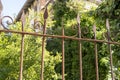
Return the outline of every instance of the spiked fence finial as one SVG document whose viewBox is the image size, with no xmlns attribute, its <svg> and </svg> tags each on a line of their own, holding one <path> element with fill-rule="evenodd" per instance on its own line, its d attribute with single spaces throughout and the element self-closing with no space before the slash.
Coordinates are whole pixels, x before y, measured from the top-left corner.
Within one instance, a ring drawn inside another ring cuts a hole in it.
<svg viewBox="0 0 120 80">
<path fill-rule="evenodd" d="M 44 13 L 44 19 L 47 19 L 48 17 L 48 15 L 47 6 Z"/>
</svg>

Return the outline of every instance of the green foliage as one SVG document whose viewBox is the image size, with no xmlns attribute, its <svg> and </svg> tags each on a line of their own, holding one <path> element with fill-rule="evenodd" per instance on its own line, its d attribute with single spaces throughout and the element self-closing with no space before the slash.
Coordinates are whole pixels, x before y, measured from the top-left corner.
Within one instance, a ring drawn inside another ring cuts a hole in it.
<svg viewBox="0 0 120 80">
<path fill-rule="evenodd" d="M 96 15 L 98 15 L 101 17 L 96 16 L 93 15 L 98 11 L 97 5 L 96 7 L 95 3 L 93 7 L 93 3 L 88 2 L 84 1 L 80 1 L 74 0 L 75 1 L 70 0 L 66 2 L 58 1 L 57 0 L 53 6 L 53 18 L 54 22 L 51 32 L 52 30 L 52 34 L 61 35 L 62 31 L 62 27 L 66 28 L 65 29 L 65 35 L 74 37 L 78 37 L 78 27 L 76 19 L 76 17 L 78 13 L 80 14 L 81 28 L 82 34 L 82 38 L 92 38 L 93 40 L 93 34 L 92 27 L 93 29 L 93 24 L 96 24 L 97 28 L 97 39 L 107 40 L 105 35 L 106 31 L 105 19 L 103 19 L 104 15 L 102 17 L 99 15 L 101 15 L 102 12 L 98 12 L 101 13 Z M 70 80 L 68 79 L 74 80 L 78 80 L 79 78 L 79 66 L 75 66 L 79 64 L 79 56 L 78 52 L 79 50 L 78 43 L 77 41 L 65 39 L 65 64 L 66 80 Z M 95 63 L 94 48 L 94 44 L 92 43 L 86 42 L 82 42 L 82 51 L 83 57 L 82 55 L 83 65 L 83 79 L 86 80 L 94 80 L 96 76 L 95 69 Z M 98 43 L 98 54 L 99 76 L 100 80 L 106 80 L 108 79 L 110 75 L 109 70 L 110 72 L 110 62 L 109 57 L 108 46 L 105 44 Z M 58 52 L 61 52 L 61 39 L 54 39 L 52 38 L 47 41 L 47 45 L 46 49 L 51 52 L 52 55 L 55 55 L 57 51 Z M 112 1 L 109 1 L 109 5 L 105 5 L 107 6 L 107 14 L 108 15 L 110 10 L 113 7 L 109 7 L 113 4 Z M 60 73 L 61 73 L 61 64 L 57 64 L 59 65 L 56 65 L 56 71 Z M 114 61 L 118 53 L 117 51 L 117 53 L 113 51 L 115 54 L 113 55 Z M 116 74 L 119 74 L 118 67 L 116 68 L 115 66 L 116 72 Z M 113 22 L 110 19 L 110 25 L 113 26 L 112 24 Z M 117 58 L 116 60 L 117 64 L 117 66 L 119 62 Z M 118 78 L 119 80 L 119 75 L 116 75 L 116 79 Z M 100 6 L 104 4 L 106 2 L 103 2 Z M 114 30 L 116 29 L 112 28 L 110 29 Z M 112 48 L 116 47 L 114 46 L 112 46 Z M 90 8 L 90 4 L 92 5 Z M 107 17 L 105 14 L 105 18 Z M 115 39 L 117 40 L 119 40 L 120 39 Z M 117 49 L 119 49 L 118 46 Z M 94 9 L 96 9 L 97 7 L 97 10 Z M 115 37 L 118 38 L 120 37 Z M 114 39 L 116 38 L 112 38 Z M 114 23 L 115 24 L 115 21 Z"/>
<path fill-rule="evenodd" d="M 12 33 L 1 33 L 0 36 L 0 54 L 1 52 L 0 59 L 0 80 L 15 80 L 19 79 L 20 60 L 21 46 L 21 35 Z M 38 80 L 40 79 L 41 63 L 42 44 L 42 39 L 43 38 L 34 36 L 26 35 L 25 34 L 24 40 L 25 38 L 24 47 L 24 59 L 23 64 L 24 62 L 23 71 L 23 80 Z M 61 55 L 59 54 L 54 55 L 56 56 L 50 55 L 50 51 L 49 53 L 45 48 L 45 62 L 44 79 L 47 80 L 57 80 L 62 77 L 61 76 L 61 75 L 57 73 L 56 72 L 54 68 L 55 68 L 55 65 L 61 62 Z M 33 19 L 29 16 L 28 16 L 25 23 L 24 30 L 28 32 L 33 32 L 34 30 L 32 25 L 30 25 L 31 19 Z M 17 23 L 11 26 L 10 28 L 13 30 L 21 31 L 21 24 L 22 23 L 18 22 Z M 42 15 L 41 13 L 40 16 L 36 16 L 39 17 L 43 16 Z M 31 10 L 31 14 L 33 14 L 32 12 Z"/>
<path fill-rule="evenodd" d="M 100 19 L 103 20 L 106 18 L 107 18 L 111 19 L 109 20 L 110 22 L 111 36 L 113 41 L 115 41 L 120 42 L 120 38 L 119 35 L 120 37 L 119 31 L 120 33 L 120 23 L 119 22 L 120 18 L 120 14 L 119 16 L 120 12 L 120 3 L 119 5 L 120 1 L 120 0 L 105 0 L 97 9 L 95 13 L 96 16 L 99 20 L 100 22 Z M 119 55 L 119 51 L 120 53 L 119 49 L 120 47 L 117 45 L 113 45 L 112 48 L 113 52 L 112 50 L 113 54 L 113 61 L 115 76 L 115 78 L 119 80 L 120 78 L 120 74 L 119 76 L 120 72 L 119 67 L 120 67 L 119 58 L 118 59 Z"/>
<path fill-rule="evenodd" d="M 22 36 L 14 34 L 13 34 L 9 36 L 7 36 L 3 34 L 2 36 L 1 34 L 0 41 L 1 44 L 0 49 L 0 54 L 1 52 L 0 61 L 0 79 L 3 80 L 16 80 L 20 77 L 18 76 L 19 74 L 19 69 L 20 59 L 19 61 L 20 55 L 20 39 L 21 41 L 20 37 Z M 41 55 L 41 39 L 39 37 L 29 36 L 25 36 L 25 43 L 24 58 L 23 75 L 23 79 L 28 80 L 38 80 L 40 75 L 40 71 Z M 45 55 L 45 71 L 44 76 L 45 74 L 45 80 L 49 80 L 52 79 L 56 80 L 58 79 L 58 75 L 54 70 L 55 65 L 59 63 L 61 58 L 62 57 L 58 54 L 55 56 L 51 56 L 46 50 Z"/>
<path fill-rule="evenodd" d="M 49 6 L 48 9 L 49 18 L 47 20 L 47 33 L 50 34 L 58 35 L 62 35 L 62 27 L 66 28 L 65 29 L 65 35 L 73 37 L 78 38 L 78 25 L 76 19 L 78 13 L 79 13 L 81 22 L 80 24 L 82 36 L 82 38 L 88 38 L 93 39 L 94 35 L 92 30 L 93 26 L 93 24 L 96 24 L 97 28 L 97 39 L 107 40 L 105 35 L 103 34 L 106 34 L 105 19 L 106 18 L 110 18 L 111 32 L 111 36 L 114 41 L 116 41 L 120 42 L 119 31 L 119 14 L 118 16 L 119 10 L 119 0 L 109 0 L 103 1 L 103 3 L 99 6 L 98 7 L 93 3 L 87 1 L 69 0 L 56 0 L 54 4 Z M 0 35 L 0 54 L 1 52 L 0 59 L 0 80 L 17 80 L 19 77 L 19 73 L 20 55 L 21 39 L 21 35 L 9 33 L 3 33 L 1 34 Z M 41 42 L 42 38 L 41 37 L 31 36 L 25 36 L 24 58 L 23 75 L 23 80 L 39 80 L 40 78 L 40 71 L 41 65 L 40 67 L 41 59 Z M 63 78 L 61 76 L 62 72 L 62 66 L 61 68 L 62 63 L 61 62 L 62 40 L 57 38 L 48 38 L 46 39 L 45 54 L 45 64 L 44 79 L 47 80 L 59 80 Z M 79 80 L 79 48 L 78 41 L 67 39 L 65 39 L 65 79 L 68 80 Z M 94 43 L 83 41 L 81 41 L 82 45 L 83 75 L 83 80 L 95 80 L 96 76 L 95 67 Z M 108 45 L 103 43 L 97 43 L 98 54 L 99 76 L 100 80 L 108 80 L 108 78 L 112 78 L 110 76 L 110 58 L 109 60 L 110 55 L 108 49 Z M 36 20 L 40 20 L 42 25 L 44 23 L 43 18 L 43 12 L 37 13 L 32 10 L 28 10 L 30 11 L 30 15 L 26 18 L 25 31 L 30 32 L 35 32 L 33 20 L 36 19 Z M 120 79 L 120 53 L 120 49 L 119 51 L 120 46 L 114 45 L 112 45 L 113 64 L 113 68 L 115 76 L 115 79 Z M 11 26 L 11 29 L 21 31 L 21 23 L 17 22 L 16 24 Z M 116 20 L 113 16 L 117 16 Z M 37 32 L 42 34 L 42 31 Z"/>
<path fill-rule="evenodd" d="M 109 18 L 116 19 L 120 19 L 120 15 L 119 17 L 120 11 L 120 3 L 119 5 L 120 1 L 118 0 L 106 0 L 97 8 L 96 12 L 96 16 L 103 18 Z"/>
</svg>

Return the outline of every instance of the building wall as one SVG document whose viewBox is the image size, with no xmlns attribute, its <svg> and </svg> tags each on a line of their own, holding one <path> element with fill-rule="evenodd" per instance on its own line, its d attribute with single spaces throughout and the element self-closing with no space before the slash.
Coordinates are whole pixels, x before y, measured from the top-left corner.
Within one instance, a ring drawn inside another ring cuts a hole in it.
<svg viewBox="0 0 120 80">
<path fill-rule="evenodd" d="M 35 12 L 39 12 L 45 5 L 48 0 L 35 0 L 33 4 L 32 3 L 30 8 L 34 10 Z"/>
<path fill-rule="evenodd" d="M 27 12 L 25 13 L 25 16 L 27 16 L 30 19 L 30 24 L 34 28 L 35 32 L 38 32 L 38 31 L 42 30 L 40 29 L 41 26 L 39 28 L 34 26 L 35 25 L 34 23 L 35 23 L 35 20 L 37 20 L 39 18 L 35 17 L 36 16 L 36 11 L 38 14 L 40 11 L 44 11 L 44 10 L 41 10 L 45 5 L 48 0 L 36 0 L 32 3 L 28 9 L 31 9 L 32 10 L 32 13 L 31 12 L 29 12 L 29 10 L 27 10 Z M 31 14 L 32 14 L 32 15 Z"/>
<path fill-rule="evenodd" d="M 16 18 L 16 21 L 19 21 L 22 15 L 23 10 L 27 16 L 29 12 L 29 9 L 28 11 L 29 8 L 34 10 L 36 12 L 40 12 L 40 10 L 44 7 L 42 6 L 46 6 L 45 5 L 48 0 L 26 0 L 26 2 L 18 14 Z"/>
</svg>

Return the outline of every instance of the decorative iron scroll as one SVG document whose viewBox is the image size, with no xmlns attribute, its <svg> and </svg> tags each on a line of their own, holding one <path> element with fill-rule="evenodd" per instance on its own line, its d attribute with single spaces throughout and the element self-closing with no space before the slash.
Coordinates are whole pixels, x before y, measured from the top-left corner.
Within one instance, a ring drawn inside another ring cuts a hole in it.
<svg viewBox="0 0 120 80">
<path fill-rule="evenodd" d="M 13 20 L 12 17 L 8 16 L 3 16 L 2 18 L 1 14 L 3 9 L 3 4 L 2 6 L 1 0 L 0 1 L 0 28 L 4 29 L 9 30 L 8 24 L 9 25 L 13 24 Z"/>
<path fill-rule="evenodd" d="M 40 21 L 34 20 L 34 27 L 33 25 L 34 29 L 35 32 L 43 31 L 43 28 L 44 24 Z"/>
<path fill-rule="evenodd" d="M 0 22 L 1 26 L 2 28 L 3 26 L 3 29 L 9 30 L 9 27 L 8 26 L 12 24 L 13 24 L 13 20 L 12 17 L 8 16 L 4 16 L 0 19 L 1 23 Z"/>
<path fill-rule="evenodd" d="M 111 44 L 113 44 L 120 45 L 120 43 L 111 41 L 111 38 L 109 21 L 110 20 L 106 19 L 106 25 L 107 33 L 106 31 L 107 38 L 106 42 L 105 40 L 99 40 L 96 38 L 97 32 L 96 28 L 97 28 L 95 24 L 93 27 L 94 39 L 90 39 L 82 37 L 82 34 L 88 34 L 89 30 L 86 26 L 82 32 L 80 24 L 81 23 L 80 20 L 80 16 L 78 13 L 77 17 L 78 31 L 78 33 L 77 31 L 78 37 L 66 36 L 64 32 L 65 32 L 64 27 L 65 26 L 62 26 L 62 35 L 52 35 L 46 34 L 46 24 L 48 16 L 48 13 L 47 6 L 43 9 L 45 9 L 43 17 L 44 17 L 44 23 L 41 22 L 36 19 L 34 19 L 34 30 L 38 29 L 39 30 L 43 31 L 43 34 L 41 34 L 30 32 L 26 32 L 24 31 L 24 27 L 26 23 L 25 22 L 25 16 L 24 11 L 21 18 L 22 26 L 22 30 L 20 31 L 16 31 L 10 30 L 8 26 L 14 23 L 13 19 L 9 16 L 3 16 L 2 18 L 1 14 L 3 7 L 1 1 L 1 0 L 0 1 L 0 27 L 4 27 L 2 28 L 6 30 L 0 30 L 0 32 L 9 32 L 23 35 L 21 37 L 21 46 L 20 63 L 20 75 L 19 80 L 22 80 L 23 74 L 23 62 L 24 56 L 23 58 L 24 52 L 24 35 L 29 35 L 38 36 L 42 37 L 42 48 L 41 61 L 41 65 L 40 80 L 44 80 L 44 63 L 45 47 L 45 42 L 47 37 L 55 38 L 59 38 L 62 39 L 62 80 L 65 80 L 65 64 L 64 60 L 65 61 L 64 57 L 65 53 L 65 39 L 69 39 L 78 41 L 79 47 L 78 46 L 79 50 L 79 66 L 80 80 L 83 80 L 83 70 L 82 66 L 83 68 L 82 61 L 82 50 L 83 44 L 82 46 L 82 41 L 85 41 L 94 43 L 95 60 L 96 72 L 96 80 L 99 80 L 99 76 L 98 59 L 98 50 L 97 46 L 98 44 L 96 43 L 107 43 L 108 45 L 108 47 L 110 55 L 110 60 L 111 76 L 112 80 L 114 80 L 113 62 L 112 58 L 112 54 L 111 51 L 112 53 Z M 61 24 L 63 25 L 63 23 Z M 37 32 L 36 30 L 35 32 Z"/>
</svg>

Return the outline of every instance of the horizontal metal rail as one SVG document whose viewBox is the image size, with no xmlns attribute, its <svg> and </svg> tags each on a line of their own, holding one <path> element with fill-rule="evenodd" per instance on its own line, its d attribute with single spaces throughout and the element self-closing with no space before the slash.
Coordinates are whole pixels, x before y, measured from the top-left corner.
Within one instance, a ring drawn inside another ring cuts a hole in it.
<svg viewBox="0 0 120 80">
<path fill-rule="evenodd" d="M 92 42 L 105 43 L 113 44 L 120 45 L 120 43 L 118 42 L 114 42 L 102 40 L 98 40 L 85 38 L 80 38 L 68 36 L 55 35 L 41 34 L 33 32 L 27 32 L 21 31 L 7 30 L 0 30 L 0 32 L 7 32 L 20 34 L 29 35 L 40 36 L 44 37 L 42 36 L 46 37 L 57 38 L 62 38 L 76 40 L 87 41 Z"/>
</svg>

